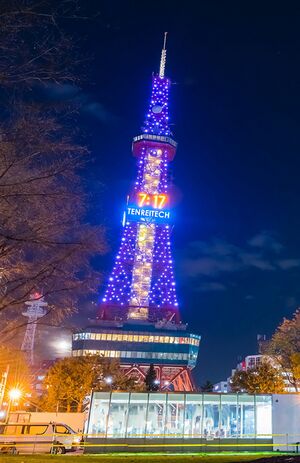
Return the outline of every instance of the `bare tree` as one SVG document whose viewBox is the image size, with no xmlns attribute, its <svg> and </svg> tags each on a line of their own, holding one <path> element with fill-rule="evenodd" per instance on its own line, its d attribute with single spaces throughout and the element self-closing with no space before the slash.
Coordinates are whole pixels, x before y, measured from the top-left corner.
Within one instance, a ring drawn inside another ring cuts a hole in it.
<svg viewBox="0 0 300 463">
<path fill-rule="evenodd" d="M 88 149 L 81 143 L 76 126 L 77 108 L 70 102 L 55 102 L 43 97 L 37 98 L 39 86 L 52 84 L 61 85 L 69 82 L 78 84 L 79 80 L 76 69 L 79 59 L 73 39 L 66 34 L 60 24 L 68 18 L 78 17 L 77 3 L 68 1 L 8 1 L 0 3 L 0 81 L 1 87 L 0 136 L 0 315 L 4 318 L 15 318 L 20 313 L 20 309 L 33 291 L 41 291 L 57 315 L 62 315 L 74 309 L 75 303 L 81 292 L 94 291 L 99 283 L 98 276 L 91 267 L 90 260 L 93 255 L 105 252 L 105 242 L 102 228 L 89 225 L 86 221 L 87 195 L 81 185 L 80 169 L 87 160 Z"/>
</svg>

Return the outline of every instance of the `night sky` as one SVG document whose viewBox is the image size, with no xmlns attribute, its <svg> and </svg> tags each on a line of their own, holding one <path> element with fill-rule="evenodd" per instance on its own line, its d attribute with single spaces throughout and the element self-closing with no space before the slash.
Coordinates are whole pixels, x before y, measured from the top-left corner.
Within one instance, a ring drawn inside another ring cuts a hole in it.
<svg viewBox="0 0 300 463">
<path fill-rule="evenodd" d="M 77 22 L 74 28 L 80 48 L 93 57 L 86 70 L 88 81 L 79 89 L 64 88 L 65 92 L 83 102 L 80 123 L 87 136 L 93 160 L 85 174 L 87 187 L 91 194 L 91 211 L 89 220 L 106 225 L 111 252 L 95 262 L 107 279 L 121 238 L 121 218 L 127 194 L 135 177 L 135 160 L 131 154 L 131 140 L 139 132 L 145 115 L 150 94 L 152 72 L 158 71 L 163 32 L 168 30 L 167 75 L 172 79 L 170 113 L 174 137 L 179 143 L 177 154 L 171 167 L 173 180 L 177 190 L 176 218 L 173 236 L 173 245 L 181 315 L 192 331 L 203 335 L 196 376 L 200 384 L 209 378 L 214 382 L 227 378 L 240 357 L 255 353 L 257 333 L 271 335 L 284 316 L 290 317 L 300 303 L 300 250 L 299 227 L 300 166 L 299 113 L 300 100 L 299 29 L 300 11 L 292 3 L 256 2 L 182 2 L 176 7 L 175 2 L 89 1 L 88 13 L 101 12 L 97 20 Z M 80 319 L 83 325 L 88 314 L 81 310 Z"/>
</svg>

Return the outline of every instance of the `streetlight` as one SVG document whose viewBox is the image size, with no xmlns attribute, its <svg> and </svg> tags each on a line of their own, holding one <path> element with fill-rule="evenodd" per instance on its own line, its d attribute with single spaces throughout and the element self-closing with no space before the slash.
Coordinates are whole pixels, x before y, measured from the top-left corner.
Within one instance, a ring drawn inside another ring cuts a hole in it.
<svg viewBox="0 0 300 463">
<path fill-rule="evenodd" d="M 8 422 L 12 403 L 20 399 L 22 395 L 22 391 L 18 388 L 12 388 L 8 393 L 9 399 L 7 411 L 6 418 L 6 422 Z"/>
<path fill-rule="evenodd" d="M 112 388 L 113 378 L 110 376 L 104 378 L 105 383 L 109 386 L 109 388 L 110 392 Z"/>
<path fill-rule="evenodd" d="M 22 393 L 20 389 L 16 388 L 12 388 L 9 392 L 8 394 L 11 401 L 15 401 L 19 400 L 22 395 Z"/>
</svg>

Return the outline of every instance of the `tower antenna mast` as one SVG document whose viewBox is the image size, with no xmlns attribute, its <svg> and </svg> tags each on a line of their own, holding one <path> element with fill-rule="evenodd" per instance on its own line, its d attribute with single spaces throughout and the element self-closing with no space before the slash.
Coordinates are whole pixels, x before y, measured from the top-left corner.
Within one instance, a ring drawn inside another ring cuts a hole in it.
<svg viewBox="0 0 300 463">
<path fill-rule="evenodd" d="M 167 36 L 168 32 L 165 32 L 164 35 L 163 48 L 161 54 L 160 68 L 159 72 L 159 76 L 160 78 L 164 78 L 165 74 L 166 58 L 166 44 Z"/>
<path fill-rule="evenodd" d="M 29 319 L 27 324 L 25 333 L 21 348 L 22 351 L 24 351 L 30 364 L 34 364 L 34 347 L 36 331 L 38 319 L 43 317 L 47 313 L 45 308 L 49 305 L 45 301 L 43 296 L 39 293 L 35 293 L 30 296 L 30 300 L 24 303 L 28 306 L 26 312 L 23 312 L 23 315 Z"/>
</svg>

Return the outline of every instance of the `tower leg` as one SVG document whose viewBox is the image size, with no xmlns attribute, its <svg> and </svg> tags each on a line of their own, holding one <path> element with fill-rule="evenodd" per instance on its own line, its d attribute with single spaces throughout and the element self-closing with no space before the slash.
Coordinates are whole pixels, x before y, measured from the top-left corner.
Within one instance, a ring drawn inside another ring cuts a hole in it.
<svg viewBox="0 0 300 463">
<path fill-rule="evenodd" d="M 157 378 L 160 382 L 160 389 L 164 391 L 184 391 L 189 392 L 196 391 L 197 389 L 192 377 L 191 370 L 187 368 L 181 367 L 167 367 L 160 365 L 156 365 L 155 368 Z M 129 365 L 121 365 L 121 368 L 126 376 L 136 376 L 137 380 L 139 384 L 143 384 L 145 380 L 145 377 L 150 365 L 142 365 L 133 364 Z"/>
</svg>

